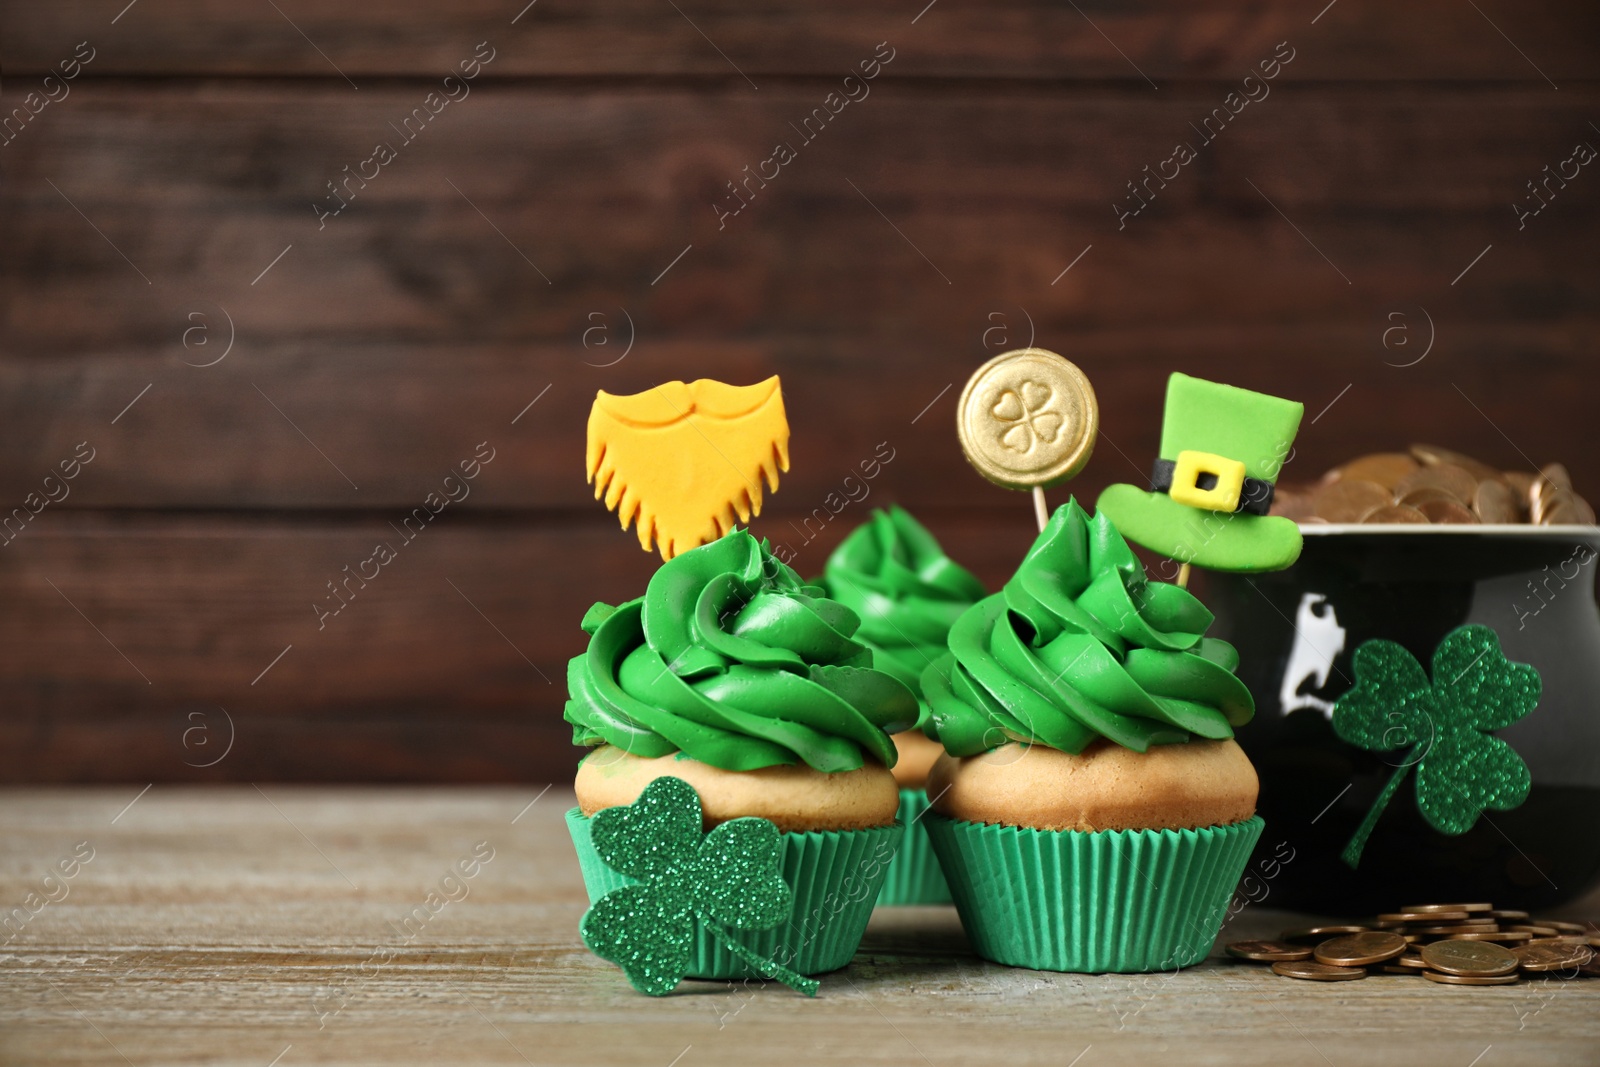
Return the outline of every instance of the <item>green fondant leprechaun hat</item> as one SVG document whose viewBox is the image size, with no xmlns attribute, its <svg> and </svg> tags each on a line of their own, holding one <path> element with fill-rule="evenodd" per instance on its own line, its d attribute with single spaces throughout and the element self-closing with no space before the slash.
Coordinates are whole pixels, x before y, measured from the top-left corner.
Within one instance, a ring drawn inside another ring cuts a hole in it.
<svg viewBox="0 0 1600 1067">
<path fill-rule="evenodd" d="M 1290 519 L 1268 515 L 1275 479 L 1289 454 L 1304 411 L 1303 404 L 1174 372 L 1169 378 L 1159 458 L 1155 461 L 1150 492 L 1128 484 L 1110 484 L 1097 501 L 1097 511 L 1107 515 L 1125 538 L 1178 561 L 1216 570 L 1246 572 L 1272 571 L 1288 567 L 1299 556 L 1302 540 L 1297 524 Z"/>
</svg>

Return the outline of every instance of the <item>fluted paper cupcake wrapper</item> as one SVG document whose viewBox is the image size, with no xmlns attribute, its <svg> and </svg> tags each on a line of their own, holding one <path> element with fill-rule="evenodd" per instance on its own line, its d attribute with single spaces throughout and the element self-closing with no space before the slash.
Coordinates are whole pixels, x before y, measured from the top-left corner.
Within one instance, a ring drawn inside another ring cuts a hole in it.
<svg viewBox="0 0 1600 1067">
<path fill-rule="evenodd" d="M 948 885 L 921 820 L 929 805 L 928 795 L 924 789 L 901 789 L 897 821 L 906 828 L 900 847 L 889 867 L 884 885 L 877 901 L 878 906 L 951 904 L 952 899 Z"/>
<path fill-rule="evenodd" d="M 1217 936 L 1235 888 L 1265 823 L 1258 815 L 1236 824 L 1182 830 L 1048 831 L 951 820 L 931 811 L 921 820 L 938 855 L 968 937 L 978 954 L 996 962 L 1035 969 L 1085 973 L 1158 971 L 1187 966 L 1205 958 Z"/>
<path fill-rule="evenodd" d="M 856 953 L 894 854 L 904 833 L 898 822 L 885 827 L 851 831 L 787 833 L 781 835 L 781 876 L 794 892 L 795 906 L 788 922 L 765 931 L 731 931 L 732 936 L 753 952 L 807 976 L 843 968 Z M 591 820 L 574 807 L 566 816 L 591 905 L 607 893 L 638 880 L 616 873 L 599 857 L 591 838 Z M 697 920 L 694 924 L 695 941 L 689 977 L 712 979 L 762 977 Z"/>
</svg>

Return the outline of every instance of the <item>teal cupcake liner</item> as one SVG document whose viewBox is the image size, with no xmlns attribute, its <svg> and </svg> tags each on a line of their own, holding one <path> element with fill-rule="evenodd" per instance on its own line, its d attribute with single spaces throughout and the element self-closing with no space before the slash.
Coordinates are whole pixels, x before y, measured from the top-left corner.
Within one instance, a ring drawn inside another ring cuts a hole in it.
<svg viewBox="0 0 1600 1067">
<path fill-rule="evenodd" d="M 1158 971 L 1185 967 L 1205 958 L 1217 936 L 1234 891 L 1265 823 L 1258 815 L 1236 824 L 1181 830 L 1051 831 L 951 820 L 931 811 L 921 821 L 939 858 L 968 937 L 978 955 L 999 963 L 1042 970 L 1085 973 Z"/>
<path fill-rule="evenodd" d="M 878 906 L 935 905 L 953 903 L 950 890 L 921 820 L 930 805 L 925 789 L 901 789 L 897 820 L 906 830 L 899 849 L 889 866 L 885 883 L 877 901 Z"/>
<path fill-rule="evenodd" d="M 842 968 L 854 957 L 904 830 L 900 823 L 863 830 L 781 834 L 781 874 L 796 898 L 789 922 L 765 931 L 732 931 L 732 936 L 753 952 L 807 976 Z M 566 816 L 591 905 L 611 890 L 637 882 L 605 865 L 592 843 L 591 820 L 574 807 Z M 694 922 L 694 953 L 688 977 L 710 979 L 764 977 L 728 949 L 722 939 Z"/>
</svg>

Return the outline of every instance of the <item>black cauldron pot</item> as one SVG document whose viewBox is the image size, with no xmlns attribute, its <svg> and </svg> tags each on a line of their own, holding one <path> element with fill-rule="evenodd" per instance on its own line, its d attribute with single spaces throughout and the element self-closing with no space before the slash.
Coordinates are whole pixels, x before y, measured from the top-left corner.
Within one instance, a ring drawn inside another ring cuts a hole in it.
<svg viewBox="0 0 1600 1067">
<path fill-rule="evenodd" d="M 1306 525 L 1302 556 L 1286 571 L 1255 576 L 1206 572 L 1199 593 L 1218 618 L 1211 633 L 1235 644 L 1241 657 L 1240 675 L 1256 698 L 1257 716 L 1237 734 L 1262 779 L 1258 810 L 1268 824 L 1251 871 L 1272 871 L 1270 881 L 1257 877 L 1256 899 L 1270 899 L 1273 906 L 1347 915 L 1369 914 L 1414 904 L 1480 902 L 1544 913 L 1582 895 L 1600 880 L 1600 617 L 1594 594 L 1600 528 L 1582 527 Z M 1339 855 L 1406 754 L 1370 752 L 1342 741 L 1331 728 L 1332 702 L 1353 685 L 1352 654 L 1363 641 L 1383 637 L 1406 647 L 1428 671 L 1436 645 L 1453 629 L 1469 622 L 1493 627 L 1508 660 L 1532 664 L 1541 674 L 1542 694 L 1535 710 L 1494 735 L 1511 745 L 1529 767 L 1532 785 L 1525 803 L 1509 811 L 1489 811 L 1466 833 L 1453 837 L 1435 830 L 1418 812 L 1413 781 L 1404 782 L 1383 811 L 1354 870 Z"/>
</svg>

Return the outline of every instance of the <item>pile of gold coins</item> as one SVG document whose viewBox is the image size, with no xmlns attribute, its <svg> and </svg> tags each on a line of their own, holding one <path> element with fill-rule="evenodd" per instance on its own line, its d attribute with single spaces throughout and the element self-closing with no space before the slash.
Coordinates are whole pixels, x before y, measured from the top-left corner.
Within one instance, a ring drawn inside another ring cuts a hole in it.
<svg viewBox="0 0 1600 1067">
<path fill-rule="evenodd" d="M 1270 512 L 1303 523 L 1342 523 L 1594 525 L 1597 517 L 1590 504 L 1574 491 L 1568 470 L 1559 463 L 1548 464 L 1538 471 L 1501 471 L 1461 453 L 1427 445 L 1411 445 L 1409 452 L 1376 453 L 1362 456 L 1328 472 L 1316 485 L 1298 488 L 1279 485 Z"/>
<path fill-rule="evenodd" d="M 1507 985 L 1529 975 L 1568 978 L 1600 976 L 1600 926 L 1553 920 L 1531 920 L 1525 911 L 1495 909 L 1490 903 L 1414 905 L 1379 917 L 1367 924 L 1311 927 L 1283 932 L 1278 940 L 1238 941 L 1225 946 L 1228 954 L 1238 959 L 1270 963 L 1274 974 L 1316 982 L 1365 979 L 1374 967 L 1388 974 L 1418 976 L 1436 983 L 1459 985 Z"/>
</svg>

